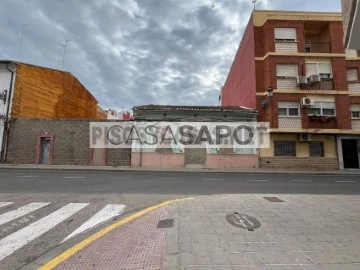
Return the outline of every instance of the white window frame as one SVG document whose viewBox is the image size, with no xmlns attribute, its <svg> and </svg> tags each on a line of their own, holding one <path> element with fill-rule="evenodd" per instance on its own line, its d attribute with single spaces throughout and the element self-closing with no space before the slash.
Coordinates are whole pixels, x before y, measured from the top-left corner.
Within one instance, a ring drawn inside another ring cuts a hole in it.
<svg viewBox="0 0 360 270">
<path fill-rule="evenodd" d="M 309 106 L 308 112 L 308 116 L 323 116 L 332 117 L 336 117 L 336 103 L 334 102 L 320 101 L 316 101 L 314 105 L 310 107 Z M 334 110 L 334 114 L 332 115 L 324 115 L 323 110 L 326 109 L 332 109 Z M 309 113 L 310 108 L 311 109 L 320 109 L 320 115 L 314 114 Z M 323 106 L 327 103 L 329 103 L 334 104 L 334 108 L 328 108 Z"/>
<path fill-rule="evenodd" d="M 356 103 L 355 105 L 351 105 L 350 107 L 351 115 L 351 119 L 358 120 L 360 119 L 360 108 L 360 104 L 357 105 Z M 357 113 L 359 116 L 353 116 L 353 113 Z"/>
<path fill-rule="evenodd" d="M 297 29 L 293 27 L 286 27 L 288 28 L 281 27 L 278 27 L 274 28 L 274 38 L 275 42 L 293 42 L 293 43 L 297 42 L 297 31 L 296 31 Z M 295 30 L 295 38 L 276 38 L 276 33 L 277 29 L 280 30 L 280 29 L 282 30 L 286 29 L 286 30 L 290 29 Z"/>
<path fill-rule="evenodd" d="M 309 61 L 311 62 L 306 62 L 305 65 L 306 72 L 305 72 L 308 77 L 312 75 L 320 75 L 321 77 L 321 79 L 332 79 L 333 77 L 332 63 L 330 62 L 323 62 Z M 329 64 L 330 68 L 330 73 L 320 73 L 319 66 L 321 64 Z M 310 64 L 316 65 L 316 74 L 307 74 L 307 65 Z M 329 77 L 326 77 L 321 74 L 330 74 Z"/>
<path fill-rule="evenodd" d="M 299 118 L 300 116 L 300 103 L 298 102 L 278 102 L 278 117 L 283 118 Z M 298 115 L 290 115 L 289 110 L 292 109 L 298 109 Z M 286 115 L 280 115 L 279 113 L 279 109 L 286 109 Z"/>
</svg>

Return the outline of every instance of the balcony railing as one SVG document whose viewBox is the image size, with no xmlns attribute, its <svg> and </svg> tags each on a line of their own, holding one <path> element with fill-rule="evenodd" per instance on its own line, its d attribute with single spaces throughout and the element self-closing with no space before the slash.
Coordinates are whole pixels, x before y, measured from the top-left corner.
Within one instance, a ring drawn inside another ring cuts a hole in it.
<svg viewBox="0 0 360 270">
<path fill-rule="evenodd" d="M 333 90 L 333 83 L 332 79 L 323 79 L 319 82 L 316 82 L 312 84 L 305 85 L 301 85 L 300 88 L 302 90 Z"/>
<path fill-rule="evenodd" d="M 348 82 L 348 88 L 350 92 L 360 92 L 360 81 L 351 81 L 353 82 Z"/>
<path fill-rule="evenodd" d="M 305 45 L 305 52 L 308 53 L 331 53 L 331 43 L 329 42 L 307 42 L 306 40 Z"/>
</svg>

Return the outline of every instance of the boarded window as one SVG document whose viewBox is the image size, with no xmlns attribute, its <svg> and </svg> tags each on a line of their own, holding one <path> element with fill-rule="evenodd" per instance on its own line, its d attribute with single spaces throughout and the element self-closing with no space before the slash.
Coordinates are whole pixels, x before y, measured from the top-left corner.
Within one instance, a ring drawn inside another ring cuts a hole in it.
<svg viewBox="0 0 360 270">
<path fill-rule="evenodd" d="M 297 64 L 277 64 L 276 67 L 276 75 L 279 77 L 297 77 L 298 75 L 298 68 Z"/>
<path fill-rule="evenodd" d="M 310 157 L 324 157 L 324 144 L 323 142 L 315 141 L 311 141 L 313 142 L 309 142 L 309 149 Z"/>
<path fill-rule="evenodd" d="M 358 81 L 358 69 L 356 68 L 349 68 L 351 69 L 347 69 L 347 81 L 349 82 Z"/>
<path fill-rule="evenodd" d="M 277 156 L 296 156 L 296 142 L 294 141 L 274 141 L 274 155 Z"/>
<path fill-rule="evenodd" d="M 296 41 L 296 28 L 275 28 L 274 30 L 275 40 L 278 41 Z"/>
</svg>

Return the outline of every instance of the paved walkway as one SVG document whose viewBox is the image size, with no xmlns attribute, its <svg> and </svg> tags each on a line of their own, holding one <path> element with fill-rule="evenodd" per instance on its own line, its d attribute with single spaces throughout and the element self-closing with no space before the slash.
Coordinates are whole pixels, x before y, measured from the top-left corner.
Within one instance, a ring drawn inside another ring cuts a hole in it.
<svg viewBox="0 0 360 270">
<path fill-rule="evenodd" d="M 0 169 L 35 170 L 58 170 L 81 171 L 133 171 L 137 171 L 172 172 L 203 172 L 210 173 L 208 172 L 225 173 L 252 173 L 267 174 L 271 173 L 278 174 L 304 174 L 341 175 L 349 175 L 360 174 L 360 170 L 355 169 L 341 170 L 303 170 L 281 169 L 266 169 L 262 168 L 252 169 L 210 169 L 202 168 L 204 169 L 194 168 L 158 168 L 136 167 L 125 167 L 103 166 L 92 166 L 70 165 L 51 165 L 29 164 L 0 164 Z"/>
<path fill-rule="evenodd" d="M 149 212 L 101 237 L 65 261 L 58 265 L 56 269 L 162 269 L 166 270 L 181 269 L 285 269 L 299 269 L 303 270 L 322 269 L 360 269 L 360 196 L 330 195 L 258 195 L 219 195 L 198 197 L 193 200 L 178 202 Z M 157 228 L 159 220 L 174 219 L 174 226 L 167 228 Z M 260 227 L 252 230 L 251 226 L 256 224 L 252 217 L 260 222 Z M 228 218 L 241 227 L 236 227 L 227 221 L 227 215 L 236 214 Z M 282 202 L 272 202 L 263 197 L 275 197 Z"/>
</svg>

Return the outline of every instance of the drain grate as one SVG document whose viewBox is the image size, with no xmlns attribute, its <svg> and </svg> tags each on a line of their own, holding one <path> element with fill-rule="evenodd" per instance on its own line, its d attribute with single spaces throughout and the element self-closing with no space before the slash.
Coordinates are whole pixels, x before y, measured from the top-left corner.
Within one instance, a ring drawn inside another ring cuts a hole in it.
<svg viewBox="0 0 360 270">
<path fill-rule="evenodd" d="M 262 197 L 265 199 L 271 202 L 284 202 L 284 201 L 276 197 Z"/>
<path fill-rule="evenodd" d="M 159 220 L 158 223 L 157 228 L 170 228 L 174 226 L 174 219 L 166 219 L 164 220 Z"/>
</svg>

